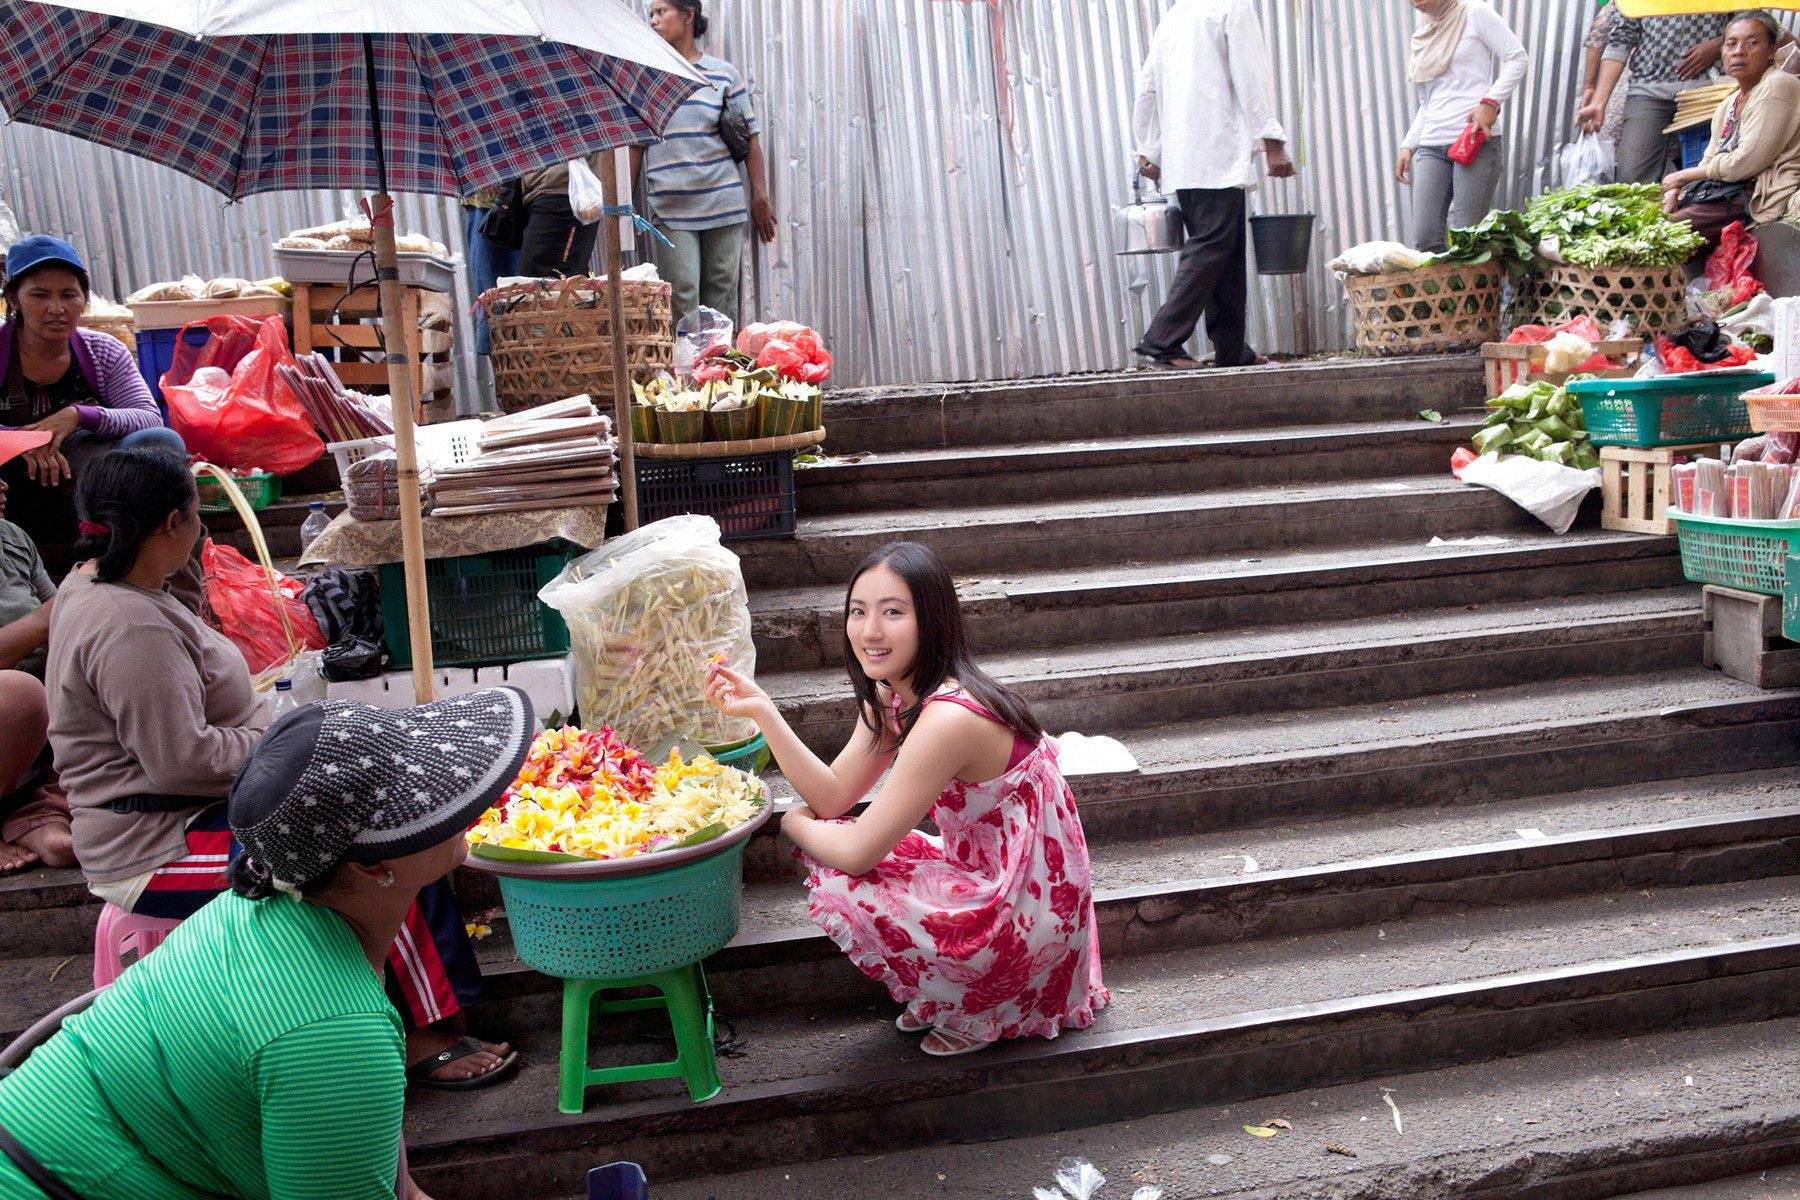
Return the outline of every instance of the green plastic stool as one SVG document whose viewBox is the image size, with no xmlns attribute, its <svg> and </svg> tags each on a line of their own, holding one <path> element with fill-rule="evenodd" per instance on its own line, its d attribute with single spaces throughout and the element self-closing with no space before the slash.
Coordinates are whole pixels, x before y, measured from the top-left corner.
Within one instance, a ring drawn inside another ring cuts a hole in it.
<svg viewBox="0 0 1800 1200">
<path fill-rule="evenodd" d="M 697 963 L 654 973 L 608 980 L 565 979 L 563 987 L 563 1021 L 559 1079 L 559 1112 L 574 1115 L 583 1112 L 587 1088 L 602 1084 L 673 1078 L 684 1079 L 693 1102 L 705 1102 L 722 1090 L 714 1053 L 714 1028 L 711 996 L 701 965 Z M 677 1048 L 677 1057 L 669 1061 L 594 1069 L 589 1063 L 590 1016 L 596 1007 L 602 1014 L 663 1009 L 668 1013 Z M 602 992 L 653 987 L 661 996 L 607 1000 Z"/>
</svg>

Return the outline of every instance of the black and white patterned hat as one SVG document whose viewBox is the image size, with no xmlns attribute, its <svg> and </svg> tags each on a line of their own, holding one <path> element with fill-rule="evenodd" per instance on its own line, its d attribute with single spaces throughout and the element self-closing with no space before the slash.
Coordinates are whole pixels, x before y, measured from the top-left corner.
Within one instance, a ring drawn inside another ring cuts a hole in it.
<svg viewBox="0 0 1800 1200">
<path fill-rule="evenodd" d="M 332 700 L 307 705 L 283 716 L 269 728 L 234 781 L 227 804 L 230 823 L 244 850 L 277 881 L 299 888 L 343 862 L 372 863 L 417 852 L 442 843 L 470 825 L 515 779 L 533 739 L 535 719 L 530 699 L 516 688 L 495 688 L 398 711 L 383 710 L 354 701 Z"/>
</svg>

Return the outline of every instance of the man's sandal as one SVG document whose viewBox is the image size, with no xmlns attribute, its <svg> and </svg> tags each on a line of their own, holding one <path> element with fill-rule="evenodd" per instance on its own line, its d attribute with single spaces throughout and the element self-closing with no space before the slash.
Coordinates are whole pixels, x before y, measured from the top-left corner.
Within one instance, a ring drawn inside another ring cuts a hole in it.
<svg viewBox="0 0 1800 1200">
<path fill-rule="evenodd" d="M 472 1037 L 464 1036 L 458 1042 L 438 1053 L 421 1060 L 406 1069 L 405 1076 L 408 1082 L 424 1088 L 455 1091 L 474 1090 L 494 1085 L 511 1076 L 518 1068 L 520 1057 L 518 1050 L 510 1051 L 493 1070 L 464 1079 L 438 1079 L 432 1077 L 432 1073 L 451 1063 L 474 1054 L 487 1052 L 487 1046 Z"/>
</svg>

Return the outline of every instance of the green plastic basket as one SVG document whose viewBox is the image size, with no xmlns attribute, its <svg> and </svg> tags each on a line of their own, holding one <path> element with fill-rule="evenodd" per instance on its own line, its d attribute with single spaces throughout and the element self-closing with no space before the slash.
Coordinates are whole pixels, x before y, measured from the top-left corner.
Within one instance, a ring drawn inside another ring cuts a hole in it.
<svg viewBox="0 0 1800 1200">
<path fill-rule="evenodd" d="M 280 494 L 281 477 L 270 473 L 233 477 L 236 484 L 252 511 L 261 511 L 276 501 Z M 206 513 L 224 513 L 234 510 L 222 484 L 211 474 L 196 475 L 196 485 L 199 511 Z"/>
<path fill-rule="evenodd" d="M 539 600 L 538 591 L 560 573 L 573 554 L 568 546 L 552 544 L 500 552 L 427 561 L 425 573 L 433 660 L 436 666 L 478 665 L 562 656 L 569 651 L 569 635 L 563 616 Z M 395 670 L 406 670 L 412 663 L 403 566 L 388 563 L 379 569 L 385 642 Z"/>
<path fill-rule="evenodd" d="M 1800 520 L 1756 521 L 1696 516 L 1671 509 L 1668 515 L 1676 523 L 1683 570 L 1687 579 L 1696 583 L 1713 584 L 1766 595 L 1781 596 L 1789 577 L 1788 557 L 1800 551 Z"/>
<path fill-rule="evenodd" d="M 1792 641 L 1800 642 L 1800 556 L 1790 555 L 1786 561 L 1785 586 L 1783 592 L 1783 636 Z"/>
<path fill-rule="evenodd" d="M 519 958 L 543 973 L 565 979 L 609 980 L 645 975 L 699 962 L 722 949 L 736 935 L 740 917 L 744 839 L 718 853 L 673 868 L 620 877 L 577 879 L 499 877 L 499 885 Z"/>
<path fill-rule="evenodd" d="M 1741 395 L 1774 383 L 1773 374 L 1742 373 L 1714 375 L 1696 374 L 1637 379 L 1592 379 L 1572 381 L 1567 388 L 1581 403 L 1585 426 L 1592 444 L 1647 448 L 1743 438 L 1750 435 L 1749 413 Z"/>
<path fill-rule="evenodd" d="M 717 748 L 706 748 L 708 753 L 720 764 L 758 775 L 766 768 L 771 756 L 764 736 L 759 733 L 750 739 Z"/>
</svg>

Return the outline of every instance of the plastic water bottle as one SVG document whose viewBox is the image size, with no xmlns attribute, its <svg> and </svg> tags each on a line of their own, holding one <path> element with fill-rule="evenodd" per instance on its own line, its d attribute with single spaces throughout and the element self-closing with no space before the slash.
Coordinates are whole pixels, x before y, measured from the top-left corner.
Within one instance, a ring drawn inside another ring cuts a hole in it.
<svg viewBox="0 0 1800 1200">
<path fill-rule="evenodd" d="M 315 500 L 309 503 L 309 511 L 302 525 L 300 537 L 303 554 L 323 531 L 330 525 L 331 519 L 325 511 L 323 502 Z"/>
<path fill-rule="evenodd" d="M 301 700 L 294 694 L 292 679 L 283 678 L 276 681 L 271 702 L 272 719 L 278 719 L 287 712 L 301 707 Z"/>
</svg>

